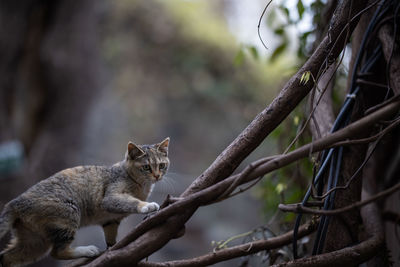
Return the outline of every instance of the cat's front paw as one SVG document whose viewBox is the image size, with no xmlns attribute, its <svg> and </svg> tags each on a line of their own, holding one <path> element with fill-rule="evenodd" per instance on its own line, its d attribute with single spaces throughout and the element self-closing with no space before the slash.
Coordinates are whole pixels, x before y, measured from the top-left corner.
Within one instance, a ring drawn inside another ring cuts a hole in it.
<svg viewBox="0 0 400 267">
<path fill-rule="evenodd" d="M 82 246 L 76 247 L 74 253 L 79 257 L 94 257 L 99 255 L 100 253 L 100 249 L 93 245 L 88 245 L 90 246 Z"/>
<path fill-rule="evenodd" d="M 139 211 L 140 213 L 145 214 L 159 210 L 159 205 L 155 202 L 150 202 L 152 203 L 147 203 L 140 208 Z"/>
</svg>

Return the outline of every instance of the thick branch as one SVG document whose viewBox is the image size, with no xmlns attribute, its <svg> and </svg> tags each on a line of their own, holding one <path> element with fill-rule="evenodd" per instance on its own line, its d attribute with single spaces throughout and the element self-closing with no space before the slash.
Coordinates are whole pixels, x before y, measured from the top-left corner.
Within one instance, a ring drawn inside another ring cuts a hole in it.
<svg viewBox="0 0 400 267">
<path fill-rule="evenodd" d="M 293 231 L 291 231 L 286 233 L 279 236 L 270 238 L 265 240 L 259 240 L 232 247 L 219 250 L 191 259 L 171 261 L 161 263 L 147 262 L 142 262 L 137 265 L 143 267 L 165 267 L 169 266 L 180 267 L 185 267 L 206 266 L 231 259 L 256 253 L 260 251 L 274 249 L 279 248 L 285 245 L 290 244 L 293 238 Z M 308 235 L 316 230 L 317 223 L 310 223 L 301 227 L 298 234 L 300 238 Z"/>
<path fill-rule="evenodd" d="M 278 265 L 274 265 L 274 267 L 312 267 L 316 266 L 320 267 L 343 266 L 355 266 L 366 261 L 375 256 L 376 252 L 381 248 L 384 243 L 383 232 L 375 233 L 372 237 L 364 241 L 359 244 L 352 247 L 349 247 L 329 253 L 322 254 L 308 258 L 304 258 Z M 373 216 L 380 216 L 378 215 L 370 215 Z"/>
</svg>

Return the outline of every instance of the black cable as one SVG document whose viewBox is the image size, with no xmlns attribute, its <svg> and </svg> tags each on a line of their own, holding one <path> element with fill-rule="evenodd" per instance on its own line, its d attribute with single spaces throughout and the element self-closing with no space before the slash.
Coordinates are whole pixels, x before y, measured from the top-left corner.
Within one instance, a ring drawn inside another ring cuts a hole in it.
<svg viewBox="0 0 400 267">
<path fill-rule="evenodd" d="M 331 189 L 336 187 L 338 183 L 339 179 L 339 176 L 341 172 L 341 167 L 343 155 L 343 147 L 339 147 L 338 150 L 338 154 L 334 161 L 333 161 L 331 165 L 331 170 L 332 168 L 334 172 L 334 176 L 332 180 L 332 183 L 328 185 L 327 190 L 331 190 Z M 318 242 L 315 242 L 313 250 L 313 255 L 322 253 L 322 251 L 324 247 L 326 236 L 328 228 L 331 218 L 330 216 L 326 216 L 326 218 L 322 224 L 321 228 L 320 239 L 316 239 Z M 330 195 L 329 193 L 328 196 L 324 204 L 326 204 L 326 208 L 324 205 L 324 210 L 332 210 L 334 207 L 334 203 L 336 192 L 337 191 L 333 191 Z"/>
<path fill-rule="evenodd" d="M 326 219 L 327 221 L 327 216 L 323 215 L 322 217 L 321 215 L 320 222 L 318 228 L 317 234 L 315 239 L 316 241 L 314 244 L 313 253 L 311 254 L 315 255 L 317 250 L 320 245 L 319 239 L 320 241 L 321 239 L 322 230 L 325 224 Z M 334 172 L 334 167 L 336 164 L 337 154 L 334 150 L 331 162 L 329 171 L 328 184 L 328 188 L 332 187 Z M 324 210 L 328 209 L 330 204 L 329 200 L 331 197 L 331 195 L 328 195 L 324 202 Z"/>
</svg>

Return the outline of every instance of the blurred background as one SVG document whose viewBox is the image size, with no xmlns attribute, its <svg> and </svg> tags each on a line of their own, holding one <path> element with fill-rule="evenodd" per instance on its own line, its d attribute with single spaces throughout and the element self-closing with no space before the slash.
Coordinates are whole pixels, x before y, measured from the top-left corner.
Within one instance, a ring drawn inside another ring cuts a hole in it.
<svg viewBox="0 0 400 267">
<path fill-rule="evenodd" d="M 169 135 L 171 167 L 169 174 L 156 187 L 151 201 L 162 202 L 168 193 L 177 196 L 212 163 L 217 156 L 271 100 L 300 61 L 296 51 L 302 44 L 289 38 L 291 32 L 310 30 L 310 20 L 292 29 L 285 20 L 285 9 L 281 14 L 269 13 L 261 24 L 261 33 L 268 50 L 263 47 L 257 35 L 257 24 L 267 1 L 213 0 L 186 1 L 182 0 L 112 1 L 103 0 L 57 1 L 35 0 L 11 1 L 3 0 L 0 4 L 0 207 L 32 185 L 62 169 L 79 165 L 110 165 L 122 159 L 129 139 L 139 144 L 159 142 Z M 269 223 L 282 196 L 279 179 L 269 181 L 273 186 L 268 189 L 259 187 L 223 203 L 200 209 L 187 224 L 186 236 L 172 242 L 148 259 L 153 261 L 185 258 L 203 254 L 213 249 L 212 242 L 226 239 Z M 87 227 L 78 232 L 75 243 L 79 245 L 93 244 L 105 249 L 104 237 L 100 227 Z M 267 139 L 251 156 L 247 162 L 277 152 L 277 139 Z M 119 239 L 130 231 L 144 216 L 134 215 L 124 220 L 119 232 Z M 46 258 L 34 266 L 51 266 L 66 264 Z M 283 1 L 287 8 L 296 8 L 297 1 Z M 294 189 L 293 198 L 301 197 L 301 190 Z M 278 30 L 283 24 L 288 26 L 285 32 Z M 279 135 L 286 131 L 281 127 L 274 135 Z M 219 266 L 232 266 L 230 261 Z"/>
</svg>

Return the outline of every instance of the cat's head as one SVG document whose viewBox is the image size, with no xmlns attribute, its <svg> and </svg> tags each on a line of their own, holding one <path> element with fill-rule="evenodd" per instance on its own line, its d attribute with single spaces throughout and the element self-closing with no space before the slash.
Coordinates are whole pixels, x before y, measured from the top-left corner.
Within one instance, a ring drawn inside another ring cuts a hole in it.
<svg viewBox="0 0 400 267">
<path fill-rule="evenodd" d="M 127 146 L 127 150 L 125 156 L 125 165 L 127 168 L 127 170 L 132 177 L 141 181 L 150 181 L 154 183 L 162 179 L 163 175 L 167 172 L 169 166 L 168 151 L 169 142 L 170 138 L 166 138 L 161 142 L 156 144 L 148 145 L 137 145 L 130 141 Z"/>
</svg>

